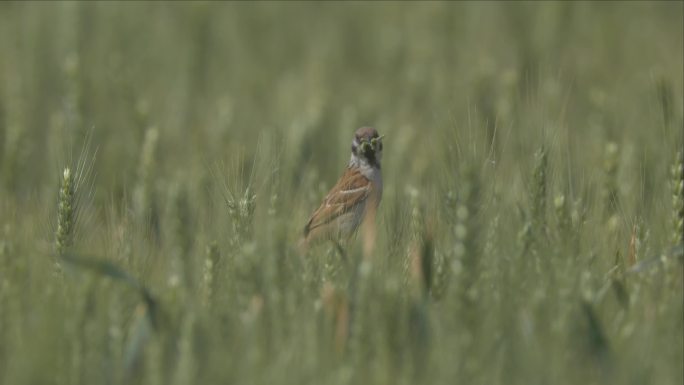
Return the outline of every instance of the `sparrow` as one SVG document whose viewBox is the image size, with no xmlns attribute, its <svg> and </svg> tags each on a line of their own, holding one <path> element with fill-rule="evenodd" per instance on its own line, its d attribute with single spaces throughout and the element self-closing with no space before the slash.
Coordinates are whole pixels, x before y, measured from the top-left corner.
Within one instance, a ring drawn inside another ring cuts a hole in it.
<svg viewBox="0 0 684 385">
<path fill-rule="evenodd" d="M 381 162 L 383 147 L 382 138 L 373 127 L 360 127 L 355 133 L 352 142 L 350 160 L 343 174 L 323 200 L 320 206 L 310 217 L 304 228 L 301 244 L 306 248 L 311 244 L 322 240 L 347 241 L 355 234 L 360 225 L 366 221 L 373 221 L 382 196 L 383 186 L 381 168 Z M 375 234 L 364 234 L 367 238 Z"/>
</svg>

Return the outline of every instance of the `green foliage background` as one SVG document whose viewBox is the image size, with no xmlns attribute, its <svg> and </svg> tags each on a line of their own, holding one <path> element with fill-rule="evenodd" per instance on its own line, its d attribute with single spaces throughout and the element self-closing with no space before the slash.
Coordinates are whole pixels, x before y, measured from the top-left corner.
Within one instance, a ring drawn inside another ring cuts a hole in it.
<svg viewBox="0 0 684 385">
<path fill-rule="evenodd" d="M 681 240 L 681 173 L 671 171 L 682 145 L 684 28 L 682 2 L 560 3 L 229 3 L 1 2 L 0 7 L 0 384 L 190 383 L 301 384 L 527 384 L 682 383 L 684 355 L 682 273 Z M 348 246 L 346 260 L 326 245 L 302 257 L 294 246 L 307 216 L 344 169 L 354 128 L 371 124 L 386 136 L 383 169 L 385 184 L 375 255 L 363 262 L 356 243 Z M 71 170 L 71 185 L 63 184 L 65 167 Z M 663 263 L 643 264 L 660 255 Z"/>
</svg>

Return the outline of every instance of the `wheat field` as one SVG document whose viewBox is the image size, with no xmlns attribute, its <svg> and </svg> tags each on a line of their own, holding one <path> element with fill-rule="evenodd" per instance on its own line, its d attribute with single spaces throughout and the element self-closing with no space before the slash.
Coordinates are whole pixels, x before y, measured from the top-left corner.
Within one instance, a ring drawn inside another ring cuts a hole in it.
<svg viewBox="0 0 684 385">
<path fill-rule="evenodd" d="M 1 2 L 0 7 L 0 384 L 682 384 L 684 380 L 684 197 L 682 148 L 684 124 L 684 10 L 681 2 L 428 2 L 424 3 L 194 2 Z M 359 236 L 342 249 L 324 243 L 304 256 L 295 248 L 307 218 L 346 167 L 353 130 L 369 124 L 385 135 L 383 166 L 384 192 L 377 219 L 374 253 L 363 256 Z"/>
</svg>

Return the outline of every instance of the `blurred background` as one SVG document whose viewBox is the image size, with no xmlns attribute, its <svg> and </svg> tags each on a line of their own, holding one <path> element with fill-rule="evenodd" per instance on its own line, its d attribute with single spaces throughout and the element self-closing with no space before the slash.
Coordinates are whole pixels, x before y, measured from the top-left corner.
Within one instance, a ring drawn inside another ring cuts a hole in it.
<svg viewBox="0 0 684 385">
<path fill-rule="evenodd" d="M 253 153 L 260 136 L 272 138 L 297 166 L 316 170 L 331 183 L 346 161 L 351 134 L 359 125 L 373 125 L 388 136 L 391 177 L 400 169 L 405 180 L 417 179 L 431 163 L 430 150 L 440 143 L 440 132 L 451 130 L 498 132 L 497 148 L 506 146 L 511 154 L 524 153 L 539 144 L 543 135 L 562 138 L 572 155 L 570 161 L 582 163 L 601 152 L 601 140 L 629 141 L 637 152 L 672 144 L 682 113 L 682 37 L 681 4 L 669 2 L 602 4 L 530 3 L 384 4 L 232 3 L 137 3 L 133 4 L 64 2 L 54 4 L 2 3 L 0 90 L 3 185 L 7 190 L 25 194 L 53 176 L 60 151 L 79 141 L 90 129 L 97 148 L 98 185 L 120 198 L 125 185 L 133 183 L 146 129 L 156 127 L 159 132 L 158 157 L 160 179 L 185 170 L 201 175 L 201 161 L 228 158 L 235 152 Z"/>
<path fill-rule="evenodd" d="M 119 383 L 119 368 L 138 361 L 140 329 L 135 324 L 136 297 L 108 281 L 77 279 L 79 284 L 62 293 L 52 271 L 65 166 L 76 172 L 74 251 L 112 261 L 144 282 L 166 309 L 171 326 L 152 342 L 137 378 L 146 383 L 186 383 L 224 380 L 289 383 L 442 383 L 458 378 L 467 383 L 604 383 L 612 381 L 682 384 L 681 276 L 624 282 L 607 273 L 670 248 L 678 230 L 677 154 L 682 148 L 684 27 L 682 2 L 381 2 L 377 3 L 241 2 L 0 2 L 0 229 L 0 383 Z M 380 271 L 366 298 L 383 305 L 358 322 L 358 336 L 382 336 L 365 350 L 350 341 L 351 353 L 340 359 L 324 341 L 331 329 L 326 304 L 339 314 L 338 294 L 355 302 L 343 269 L 330 256 L 301 269 L 277 262 L 299 260 L 291 248 L 308 216 L 345 168 L 354 129 L 368 124 L 386 135 L 383 168 L 386 188 L 379 220 Z M 432 245 L 428 282 L 430 302 L 410 300 L 412 246 L 417 238 Z M 210 274 L 225 284 L 208 308 L 192 306 L 219 254 L 224 268 Z M 602 302 L 606 278 L 627 307 Z M 607 350 L 616 372 L 587 368 L 584 358 L 601 363 Z M 318 295 L 324 282 L 332 282 L 337 294 Z M 416 328 L 429 331 L 433 345 L 424 345 Z M 549 268 L 538 260 L 545 255 L 558 256 Z M 576 307 L 581 298 L 593 298 L 586 307 Z M 581 348 L 573 344 L 591 335 Z M 466 218 L 475 209 L 475 223 Z"/>
</svg>

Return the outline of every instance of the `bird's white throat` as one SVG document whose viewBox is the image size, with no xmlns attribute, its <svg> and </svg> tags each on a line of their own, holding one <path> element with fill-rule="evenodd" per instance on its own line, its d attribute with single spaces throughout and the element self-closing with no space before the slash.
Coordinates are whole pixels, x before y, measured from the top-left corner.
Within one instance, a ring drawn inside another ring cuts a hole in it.
<svg viewBox="0 0 684 385">
<path fill-rule="evenodd" d="M 366 159 L 360 156 L 358 156 L 352 153 L 350 159 L 348 167 L 352 168 L 355 167 L 359 169 L 362 175 L 374 182 L 379 182 L 381 178 L 380 168 L 372 164 Z"/>
</svg>

